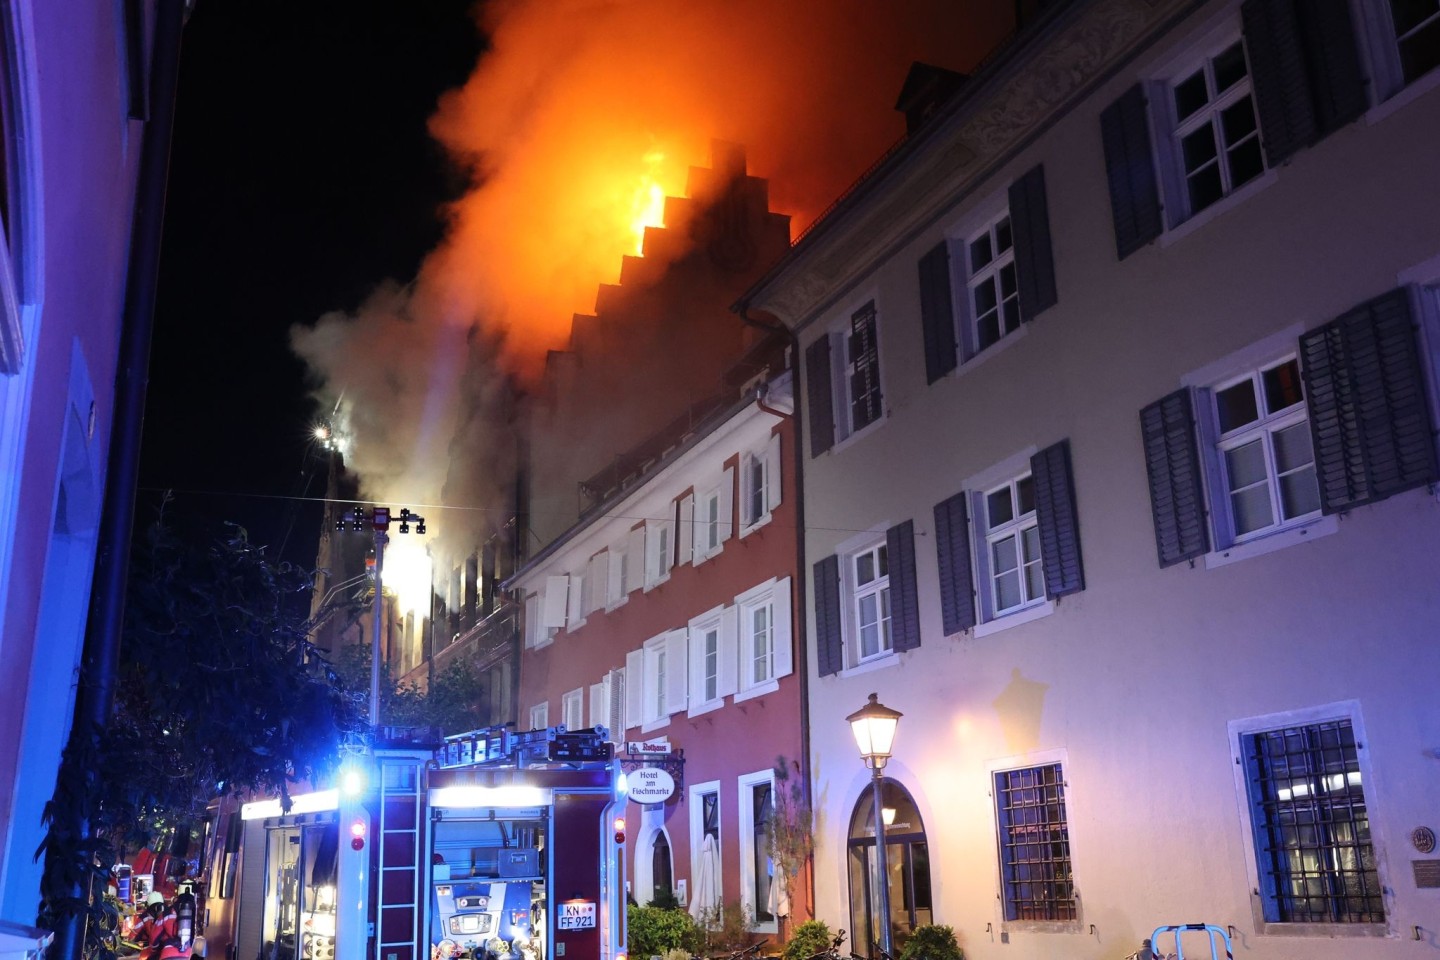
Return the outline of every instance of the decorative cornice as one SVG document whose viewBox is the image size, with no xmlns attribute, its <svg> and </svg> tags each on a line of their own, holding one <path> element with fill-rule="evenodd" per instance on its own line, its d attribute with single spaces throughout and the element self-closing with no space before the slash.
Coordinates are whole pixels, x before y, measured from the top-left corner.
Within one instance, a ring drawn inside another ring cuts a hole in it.
<svg viewBox="0 0 1440 960">
<path fill-rule="evenodd" d="M 902 150 L 894 165 L 875 174 L 885 179 L 832 215 L 833 222 L 821 225 L 752 294 L 750 306 L 774 314 L 793 328 L 804 325 L 852 285 L 893 255 L 896 248 L 968 195 L 996 165 L 1038 133 L 1119 64 L 1136 53 L 1191 0 L 1096 0 L 1076 4 L 1075 9 L 1043 29 L 1049 34 L 1036 37 L 996 64 L 992 75 L 971 81 L 985 84 L 980 91 L 963 91 L 953 115 L 933 121 L 942 125 L 911 150 Z"/>
</svg>

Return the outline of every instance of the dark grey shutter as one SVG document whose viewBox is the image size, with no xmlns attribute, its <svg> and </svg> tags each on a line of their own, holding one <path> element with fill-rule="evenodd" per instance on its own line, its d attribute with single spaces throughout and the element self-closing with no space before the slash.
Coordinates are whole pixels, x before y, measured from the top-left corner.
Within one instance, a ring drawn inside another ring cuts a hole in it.
<svg viewBox="0 0 1440 960">
<path fill-rule="evenodd" d="M 1151 150 L 1146 100 L 1142 86 L 1137 83 L 1102 112 L 1100 119 L 1118 256 L 1122 260 L 1160 235 L 1163 226 L 1156 173 Z"/>
<path fill-rule="evenodd" d="M 812 456 L 817 456 L 829 450 L 834 441 L 833 396 L 831 381 L 831 347 L 829 335 L 823 335 L 806 348 L 806 363 L 807 399 L 809 410 L 810 445 Z"/>
<path fill-rule="evenodd" d="M 942 617 L 944 632 L 947 636 L 969 629 L 976 623 L 974 590 L 968 531 L 968 494 L 961 492 L 937 504 L 934 508 Z"/>
<path fill-rule="evenodd" d="M 933 383 L 957 366 L 956 339 L 951 288 L 948 242 L 943 240 L 922 257 L 919 263 L 919 279 L 922 327 L 925 356 L 927 383 Z"/>
<path fill-rule="evenodd" d="M 843 668 L 839 564 L 839 556 L 832 555 L 814 563 L 814 594 L 817 649 L 817 667 L 820 677 L 837 673 Z"/>
<path fill-rule="evenodd" d="M 1318 127 L 1308 81 L 1297 16 L 1293 0 L 1247 0 L 1241 5 L 1245 45 L 1250 65 L 1262 141 L 1268 165 L 1277 166 L 1318 137 Z"/>
<path fill-rule="evenodd" d="M 1009 190 L 1009 209 L 1013 233 L 1016 269 L 1018 274 L 1018 295 L 1022 319 L 1028 321 L 1057 302 L 1057 296 L 1043 166 L 1036 166 L 1012 184 Z"/>
<path fill-rule="evenodd" d="M 892 646 L 897 653 L 921 646 L 914 544 L 914 521 L 907 520 L 887 530 L 887 558 L 889 575 Z"/>
<path fill-rule="evenodd" d="M 1164 567 L 1202 555 L 1210 549 L 1192 403 L 1189 390 L 1183 388 L 1141 409 L 1140 418 L 1159 562 Z"/>
<path fill-rule="evenodd" d="M 1366 108 L 1366 95 L 1347 0 L 1248 0 L 1241 6 L 1245 41 L 1268 165 L 1278 166 L 1298 151 L 1359 116 Z"/>
<path fill-rule="evenodd" d="M 1068 443 L 1067 439 L 1040 451 L 1030 459 L 1036 501 L 1036 516 L 1047 597 L 1054 598 L 1081 591 L 1085 587 L 1072 471 Z"/>
<path fill-rule="evenodd" d="M 849 380 L 851 428 L 856 431 L 879 419 L 883 409 L 881 392 L 875 303 L 871 301 L 852 315 L 848 361 L 851 371 Z"/>
<path fill-rule="evenodd" d="M 1327 515 L 1384 499 L 1399 492 L 1438 480 L 1435 439 L 1407 288 L 1400 288 L 1365 303 L 1299 339 L 1322 508 Z"/>
</svg>

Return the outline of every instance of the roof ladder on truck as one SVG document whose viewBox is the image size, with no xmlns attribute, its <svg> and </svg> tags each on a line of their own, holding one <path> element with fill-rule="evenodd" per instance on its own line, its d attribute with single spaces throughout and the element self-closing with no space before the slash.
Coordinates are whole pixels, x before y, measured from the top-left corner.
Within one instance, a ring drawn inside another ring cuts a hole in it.
<svg viewBox="0 0 1440 960">
<path fill-rule="evenodd" d="M 374 960 L 429 960 L 415 956 L 415 944 L 419 942 L 421 930 L 422 878 L 419 868 L 424 839 L 421 832 L 425 820 L 421 815 L 422 803 L 421 762 L 413 756 L 380 757 L 380 799 L 377 832 L 378 909 Z"/>
</svg>

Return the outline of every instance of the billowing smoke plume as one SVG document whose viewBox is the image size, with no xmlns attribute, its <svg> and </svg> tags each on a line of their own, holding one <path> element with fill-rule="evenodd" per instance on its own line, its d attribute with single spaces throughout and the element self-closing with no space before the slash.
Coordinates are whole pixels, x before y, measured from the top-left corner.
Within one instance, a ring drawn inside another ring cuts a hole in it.
<svg viewBox="0 0 1440 960">
<path fill-rule="evenodd" d="M 771 207 L 803 228 L 901 134 L 904 120 L 891 108 L 913 60 L 967 71 L 1009 27 L 1014 8 L 1010 0 L 493 0 L 480 6 L 480 28 L 491 43 L 464 87 L 441 99 L 430 130 L 469 175 L 472 189 L 448 211 L 448 235 L 408 286 L 387 282 L 353 315 L 331 314 L 292 335 L 295 349 L 318 378 L 322 400 L 341 400 L 347 466 L 360 477 L 364 497 L 395 503 L 446 503 L 467 511 L 445 511 L 444 526 L 472 548 L 508 505 L 498 477 L 514 450 L 504 378 L 534 379 L 547 350 L 565 347 L 572 313 L 592 311 L 598 283 L 616 281 L 623 255 L 637 253 L 637 230 L 655 197 L 683 195 L 688 167 L 707 165 L 712 138 L 744 144 L 751 174 L 770 179 Z"/>
</svg>

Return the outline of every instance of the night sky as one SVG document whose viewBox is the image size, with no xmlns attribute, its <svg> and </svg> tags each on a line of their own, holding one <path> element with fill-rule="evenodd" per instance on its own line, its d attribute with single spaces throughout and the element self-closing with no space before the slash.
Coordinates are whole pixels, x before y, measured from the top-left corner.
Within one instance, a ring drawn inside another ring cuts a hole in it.
<svg viewBox="0 0 1440 960">
<path fill-rule="evenodd" d="M 309 429 L 317 412 L 305 395 L 304 367 L 287 349 L 287 330 L 331 310 L 351 310 L 385 277 L 408 279 L 442 234 L 441 206 L 465 185 L 424 126 L 441 92 L 462 84 L 483 45 L 465 0 L 199 0 L 184 37 L 136 520 L 137 532 L 154 520 L 161 489 L 175 491 L 167 515 L 177 523 L 238 521 L 254 540 L 302 565 L 314 564 L 319 506 L 294 509 L 306 469 L 316 462 Z M 316 476 L 307 494 L 323 494 L 323 476 Z"/>
</svg>

